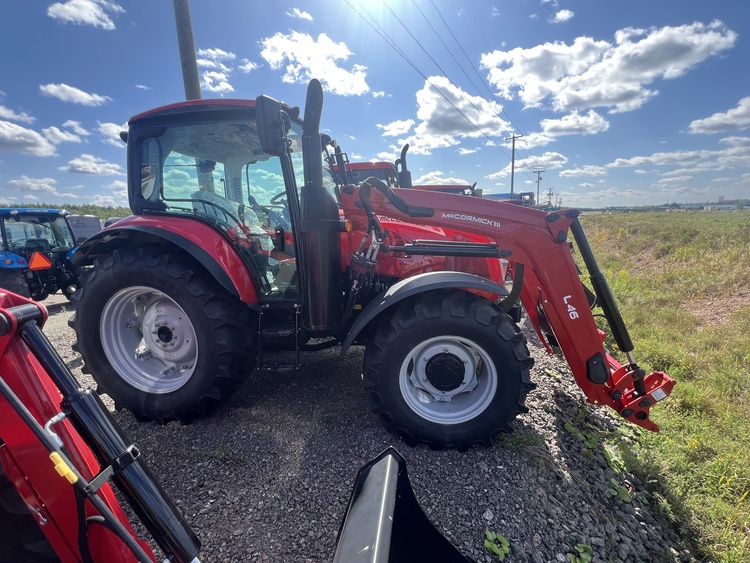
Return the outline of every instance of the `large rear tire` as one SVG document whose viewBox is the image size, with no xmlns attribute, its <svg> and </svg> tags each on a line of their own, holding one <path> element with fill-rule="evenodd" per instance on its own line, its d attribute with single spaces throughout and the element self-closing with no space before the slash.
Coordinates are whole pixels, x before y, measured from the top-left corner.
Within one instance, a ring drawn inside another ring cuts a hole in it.
<svg viewBox="0 0 750 563">
<path fill-rule="evenodd" d="M 0 288 L 24 297 L 29 298 L 30 294 L 29 288 L 23 271 L 6 269 L 0 269 Z"/>
<path fill-rule="evenodd" d="M 174 419 L 185 421 L 210 413 L 223 400 L 236 390 L 254 369 L 257 356 L 255 345 L 257 318 L 246 306 L 231 296 L 193 261 L 183 255 L 131 249 L 115 251 L 111 257 L 95 261 L 94 266 L 80 277 L 81 288 L 71 298 L 75 311 L 68 324 L 76 331 L 77 341 L 74 347 L 84 358 L 83 372 L 92 374 L 98 384 L 98 392 L 109 394 L 117 408 L 127 408 L 140 418 L 154 418 L 165 422 Z"/>
<path fill-rule="evenodd" d="M 524 403 L 527 393 L 535 386 L 530 382 L 529 369 L 533 364 L 523 335 L 509 316 L 486 299 L 461 290 L 431 292 L 402 303 L 380 323 L 367 345 L 364 362 L 364 384 L 372 411 L 379 416 L 388 430 L 398 432 L 409 445 L 424 443 L 435 449 L 450 448 L 465 450 L 475 444 L 490 445 L 492 437 L 503 431 L 510 432 L 510 423 L 518 413 L 527 412 Z"/>
</svg>

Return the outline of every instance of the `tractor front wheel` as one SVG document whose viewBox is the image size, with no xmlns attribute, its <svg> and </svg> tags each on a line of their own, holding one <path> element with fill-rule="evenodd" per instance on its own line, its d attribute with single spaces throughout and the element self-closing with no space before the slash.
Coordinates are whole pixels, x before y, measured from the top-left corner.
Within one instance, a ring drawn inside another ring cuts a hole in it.
<svg viewBox="0 0 750 563">
<path fill-rule="evenodd" d="M 372 410 L 380 417 L 388 430 L 397 432 L 411 445 L 424 443 L 435 449 L 452 448 L 464 450 L 475 444 L 490 445 L 492 437 L 502 431 L 510 431 L 510 423 L 518 413 L 525 412 L 524 399 L 533 386 L 528 371 L 532 365 L 525 339 L 512 319 L 498 307 L 485 299 L 461 290 L 430 292 L 413 300 L 406 301 L 380 322 L 366 349 L 364 364 L 364 384 Z"/>
<path fill-rule="evenodd" d="M 124 407 L 140 418 L 188 420 L 209 413 L 241 384 L 255 367 L 257 352 L 254 345 L 258 319 L 244 306 L 226 292 L 191 260 L 178 254 L 165 254 L 140 250 L 117 250 L 111 257 L 99 260 L 81 276 L 81 288 L 71 296 L 76 311 L 69 321 L 77 336 L 75 348 L 83 357 L 85 373 L 91 373 L 98 383 L 98 391 L 110 395 L 117 408 Z"/>
</svg>

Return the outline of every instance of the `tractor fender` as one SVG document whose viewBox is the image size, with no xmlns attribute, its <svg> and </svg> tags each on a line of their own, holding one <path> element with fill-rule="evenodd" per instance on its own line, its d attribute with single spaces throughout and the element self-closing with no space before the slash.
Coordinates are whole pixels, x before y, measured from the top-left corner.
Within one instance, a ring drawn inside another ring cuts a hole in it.
<svg viewBox="0 0 750 563">
<path fill-rule="evenodd" d="M 231 294 L 244 302 L 257 303 L 258 299 L 256 290 L 239 257 L 233 247 L 210 228 L 203 234 L 217 237 L 214 253 L 209 252 L 193 237 L 185 236 L 185 231 L 168 229 L 151 224 L 134 224 L 122 225 L 118 225 L 104 230 L 88 239 L 78 247 L 72 258 L 72 262 L 78 266 L 93 264 L 93 258 L 102 253 L 111 254 L 114 250 L 128 246 L 133 238 L 142 238 L 144 234 L 155 241 L 161 239 L 179 248 L 196 261 L 224 288 Z M 196 225 L 196 221 L 191 221 L 192 226 Z"/>
<path fill-rule="evenodd" d="M 478 290 L 505 296 L 509 294 L 508 290 L 502 285 L 477 275 L 454 271 L 443 271 L 441 272 L 430 272 L 416 275 L 397 282 L 366 305 L 353 324 L 342 344 L 341 351 L 342 356 L 346 353 L 354 340 L 364 327 L 387 309 L 399 302 L 414 295 L 438 289 L 451 288 L 461 288 Z"/>
</svg>

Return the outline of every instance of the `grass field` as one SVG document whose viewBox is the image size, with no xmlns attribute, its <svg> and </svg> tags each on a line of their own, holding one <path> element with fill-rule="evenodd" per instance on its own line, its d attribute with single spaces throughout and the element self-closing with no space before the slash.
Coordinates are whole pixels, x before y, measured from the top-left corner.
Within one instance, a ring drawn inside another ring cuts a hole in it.
<svg viewBox="0 0 750 563">
<path fill-rule="evenodd" d="M 667 213 L 587 214 L 580 218 L 600 265 L 609 280 L 635 344 L 635 357 L 648 370 L 664 370 L 678 381 L 671 398 L 652 409 L 652 418 L 662 429 L 660 433 L 639 432 L 637 456 L 629 458 L 630 469 L 654 487 L 662 501 L 663 514 L 691 530 L 705 559 L 725 563 L 742 563 L 750 560 L 750 211 L 715 212 L 693 211 Z"/>
</svg>

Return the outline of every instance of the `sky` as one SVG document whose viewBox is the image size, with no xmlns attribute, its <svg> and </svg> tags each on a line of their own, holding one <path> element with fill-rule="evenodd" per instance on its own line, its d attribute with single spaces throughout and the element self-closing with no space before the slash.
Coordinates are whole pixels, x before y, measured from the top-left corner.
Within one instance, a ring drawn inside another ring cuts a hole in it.
<svg viewBox="0 0 750 563">
<path fill-rule="evenodd" d="M 190 9 L 203 98 L 250 98 L 263 94 L 303 108 L 308 80 L 319 78 L 325 91 L 321 128 L 335 138 L 352 161 L 396 160 L 404 143 L 410 143 L 407 162 L 416 184 L 476 183 L 485 193 L 534 192 L 568 208 L 713 202 L 750 197 L 750 3 L 745 0 L 463 0 L 273 0 L 191 0 Z M 2 0 L 0 12 L 0 206 L 24 204 L 127 206 L 125 146 L 118 137 L 132 115 L 185 98 L 173 5 L 170 0 L 70 0 L 61 2 Z"/>
</svg>

